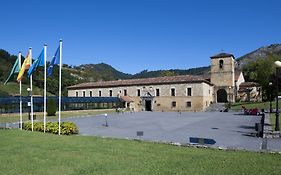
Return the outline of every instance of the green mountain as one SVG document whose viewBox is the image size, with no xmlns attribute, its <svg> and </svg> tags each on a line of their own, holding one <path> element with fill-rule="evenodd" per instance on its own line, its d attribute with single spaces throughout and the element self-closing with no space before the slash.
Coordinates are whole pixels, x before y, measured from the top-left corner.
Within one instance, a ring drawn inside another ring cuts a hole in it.
<svg viewBox="0 0 281 175">
<path fill-rule="evenodd" d="M 121 72 L 115 69 L 111 66 L 107 64 L 103 63 L 99 63 L 101 64 L 85 64 L 78 66 L 74 67 L 75 70 L 80 70 L 83 75 L 83 77 L 87 77 L 87 81 L 91 82 L 95 81 L 99 81 L 103 80 L 104 81 L 120 79 L 127 79 L 132 78 L 132 75 Z"/>
<path fill-rule="evenodd" d="M 132 78 L 143 78 L 158 77 L 167 76 L 184 75 L 204 75 L 209 73 L 210 72 L 210 68 L 209 66 L 207 67 L 202 67 L 187 69 L 177 69 L 163 70 L 151 71 L 145 70 L 139 73 L 132 75 Z"/>
<path fill-rule="evenodd" d="M 10 73 L 14 63 L 17 58 L 17 56 L 11 55 L 6 51 L 2 49 L 0 49 L 0 85 L 1 83 L 0 90 L 0 96 L 14 95 L 18 95 L 20 91 L 16 90 L 19 87 L 15 85 L 16 80 L 16 76 L 13 77 L 11 82 L 4 86 L 3 84 L 6 79 Z M 62 78 L 63 80 L 62 85 L 63 95 L 67 95 L 67 91 L 66 87 L 75 84 L 88 81 L 88 80 L 80 76 L 83 74 L 81 72 L 71 68 L 70 69 L 68 65 L 63 65 L 62 72 Z M 42 90 L 44 87 L 44 76 L 43 69 L 41 66 L 34 75 L 33 73 L 33 90 L 34 88 L 33 94 L 36 95 L 43 95 Z M 55 66 L 53 76 L 48 78 L 47 79 L 47 91 L 51 94 L 58 95 L 58 88 L 59 84 L 58 77 L 58 68 L 59 67 Z M 23 94 L 28 92 L 25 92 L 27 87 L 29 87 L 29 79 L 25 75 L 22 80 L 23 88 L 22 90 Z M 24 59 L 25 58 L 22 58 L 22 63 Z"/>
<path fill-rule="evenodd" d="M 258 49 L 238 58 L 237 61 L 239 65 L 240 68 L 243 68 L 246 64 L 247 66 L 250 62 L 257 61 L 259 59 L 266 59 L 270 56 L 274 56 L 273 55 L 277 56 L 281 56 L 281 44 L 271 44 L 273 45 L 266 46 L 259 48 Z"/>
<path fill-rule="evenodd" d="M 121 72 L 109 65 L 104 63 L 98 64 L 85 64 L 77 66 L 71 66 L 64 64 L 62 68 L 62 85 L 63 95 L 67 96 L 67 87 L 76 84 L 85 82 L 104 81 L 121 79 L 144 78 L 165 76 L 184 75 L 208 75 L 210 72 L 210 67 L 202 67 L 187 69 L 177 69 L 163 70 L 151 71 L 145 70 L 133 75 Z M 266 59 L 272 55 L 276 55 L 281 57 L 281 44 L 273 44 L 273 45 L 262 47 L 237 59 L 238 64 L 241 69 L 246 66 L 260 59 Z M 6 51 L 0 48 L 0 82 L 2 85 L 8 76 L 17 57 L 16 55 L 11 55 Z M 58 66 L 55 66 L 54 72 L 52 77 L 47 77 L 47 91 L 51 94 L 58 95 L 58 88 L 59 84 L 58 79 Z M 43 68 L 39 68 L 33 76 L 33 86 L 35 90 L 38 86 L 38 89 L 42 89 L 44 88 Z M 13 95 L 18 95 L 15 83 L 9 83 L 5 86 L 0 86 L 0 96 Z M 22 81 L 28 88 L 29 81 L 25 75 Z M 248 74 L 246 71 L 245 74 L 247 77 L 252 72 L 248 70 Z M 40 95 L 43 93 L 39 90 L 35 94 Z M 12 82 L 15 82 L 16 77 L 14 77 Z M 22 57 L 22 62 L 24 59 Z"/>
</svg>

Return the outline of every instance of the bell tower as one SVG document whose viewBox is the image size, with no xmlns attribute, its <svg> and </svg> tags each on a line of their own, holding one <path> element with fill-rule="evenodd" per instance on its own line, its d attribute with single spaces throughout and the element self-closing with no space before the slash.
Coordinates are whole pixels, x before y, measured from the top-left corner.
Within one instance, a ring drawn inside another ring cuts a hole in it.
<svg viewBox="0 0 281 175">
<path fill-rule="evenodd" d="M 220 54 L 210 57 L 211 59 L 211 81 L 215 86 L 214 90 L 215 94 L 215 100 L 217 103 L 234 102 L 235 98 L 234 99 L 235 83 L 235 59 L 233 55 L 232 54 L 224 53 L 220 53 Z"/>
</svg>

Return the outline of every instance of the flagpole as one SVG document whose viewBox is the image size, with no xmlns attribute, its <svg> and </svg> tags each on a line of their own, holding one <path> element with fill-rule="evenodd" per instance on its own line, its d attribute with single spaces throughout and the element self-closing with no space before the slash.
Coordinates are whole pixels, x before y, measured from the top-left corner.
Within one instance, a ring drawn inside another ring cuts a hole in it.
<svg viewBox="0 0 281 175">
<path fill-rule="evenodd" d="M 61 132 L 61 125 L 60 127 L 61 119 L 61 77 L 62 61 L 62 39 L 60 39 L 60 58 L 59 73 L 59 136 Z"/>
<path fill-rule="evenodd" d="M 34 128 L 34 124 L 33 111 L 33 96 L 32 89 L 33 91 L 32 84 L 32 73 L 30 76 L 30 92 L 31 98 L 30 96 L 31 100 L 31 116 L 32 128 L 32 132 Z M 30 46 L 29 50 L 30 58 L 30 67 L 32 64 L 32 49 Z"/>
<path fill-rule="evenodd" d="M 44 47 L 44 134 L 46 130 L 46 68 L 47 52 L 47 44 L 45 44 Z"/>
<path fill-rule="evenodd" d="M 22 83 L 20 79 L 19 85 L 19 89 L 20 93 L 19 91 L 20 95 L 20 105 L 19 103 L 20 107 L 20 128 L 22 131 Z M 18 64 L 19 67 L 19 71 L 21 68 L 21 52 L 19 52 L 18 56 L 19 62 L 19 66 Z"/>
</svg>

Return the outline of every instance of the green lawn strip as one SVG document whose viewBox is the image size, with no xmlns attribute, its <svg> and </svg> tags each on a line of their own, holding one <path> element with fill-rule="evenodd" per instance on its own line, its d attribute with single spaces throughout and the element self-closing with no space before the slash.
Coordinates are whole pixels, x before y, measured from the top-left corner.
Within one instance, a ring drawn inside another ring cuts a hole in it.
<svg viewBox="0 0 281 175">
<path fill-rule="evenodd" d="M 13 130 L 0 130 L 0 163 L 1 173 L 8 174 L 58 174 L 62 175 L 67 174 L 127 174 L 131 175 L 138 174 L 209 174 L 280 174 L 281 170 L 280 161 L 281 163 L 281 154 L 260 153 L 241 151 L 226 151 L 211 149 L 197 148 L 179 147 L 170 145 L 145 142 L 132 141 L 119 139 L 106 139 L 97 137 L 79 136 L 61 136 L 36 132 Z"/>
<path fill-rule="evenodd" d="M 61 114 L 61 118 L 74 117 L 78 117 L 90 115 L 96 115 L 106 113 L 111 113 L 115 112 L 115 109 L 105 109 L 101 110 L 92 110 L 74 111 L 62 111 Z M 3 123 L 18 122 L 20 119 L 18 112 L 17 114 L 4 114 L 0 115 L 0 123 Z M 35 112 L 36 118 L 36 120 L 41 121 L 43 121 L 43 113 L 41 112 Z M 57 111 L 56 116 L 47 116 L 47 120 L 57 119 L 58 117 L 58 113 Z M 29 114 L 25 113 L 23 115 L 23 121 L 28 121 L 28 115 Z"/>
<path fill-rule="evenodd" d="M 270 116 L 271 124 L 273 131 L 275 131 L 276 117 L 275 113 L 271 113 Z M 279 127 L 281 130 L 281 116 L 279 113 Z"/>
<path fill-rule="evenodd" d="M 231 105 L 231 109 L 238 110 L 242 110 L 242 106 L 245 106 L 247 110 L 248 109 L 251 109 L 256 108 L 261 109 L 265 109 L 269 110 L 270 106 L 270 102 L 239 102 L 237 103 L 232 103 Z M 272 103 L 272 108 L 275 109 L 276 103 L 274 100 Z M 279 106 L 281 105 L 281 101 L 278 102 Z"/>
</svg>

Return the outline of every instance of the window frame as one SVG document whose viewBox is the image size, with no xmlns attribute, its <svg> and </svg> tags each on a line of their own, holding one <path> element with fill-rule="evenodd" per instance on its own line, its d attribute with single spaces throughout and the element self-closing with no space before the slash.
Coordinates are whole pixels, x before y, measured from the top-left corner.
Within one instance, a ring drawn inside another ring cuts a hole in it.
<svg viewBox="0 0 281 175">
<path fill-rule="evenodd" d="M 186 108 L 191 108 L 192 106 L 192 102 L 190 101 L 186 101 Z M 190 105 L 189 106 L 189 104 L 190 104 Z"/>
<path fill-rule="evenodd" d="M 176 101 L 172 101 L 171 103 L 171 107 L 174 108 L 176 108 L 177 104 L 177 102 Z"/>
<path fill-rule="evenodd" d="M 187 87 L 186 90 L 186 96 L 192 96 L 192 88 L 191 87 Z M 190 95 L 189 92 L 189 88 L 190 90 Z"/>
<path fill-rule="evenodd" d="M 172 96 L 176 96 L 176 89 L 175 88 L 171 88 L 170 91 L 170 95 Z"/>
<path fill-rule="evenodd" d="M 156 92 L 155 96 L 160 96 L 160 89 L 158 88 L 156 88 L 155 92 Z"/>
</svg>

